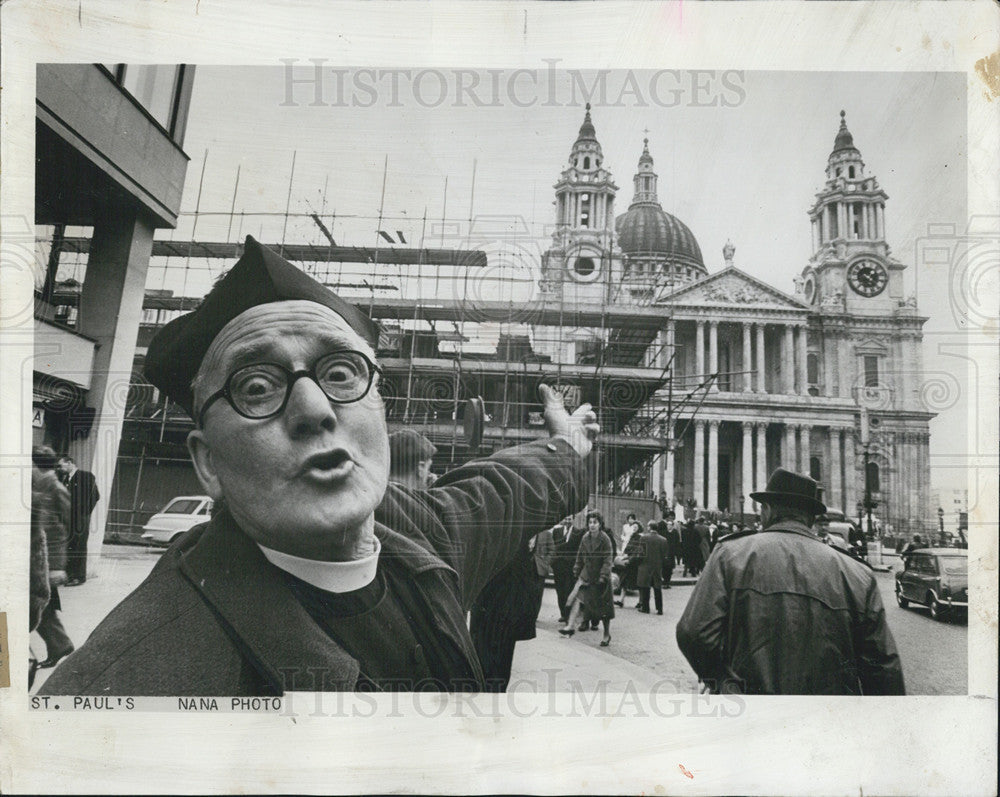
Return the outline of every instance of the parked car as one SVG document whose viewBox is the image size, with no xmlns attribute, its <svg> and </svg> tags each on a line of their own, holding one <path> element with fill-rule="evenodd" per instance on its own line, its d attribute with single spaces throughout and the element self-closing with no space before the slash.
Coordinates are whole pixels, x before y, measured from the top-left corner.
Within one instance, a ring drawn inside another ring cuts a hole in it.
<svg viewBox="0 0 1000 797">
<path fill-rule="evenodd" d="M 195 526 L 206 522 L 210 519 L 213 502 L 209 496 L 180 496 L 174 498 L 158 513 L 152 516 L 143 527 L 142 539 L 156 545 L 169 545 L 186 532 Z"/>
<path fill-rule="evenodd" d="M 966 550 L 950 548 L 919 548 L 904 556 L 904 569 L 896 573 L 895 592 L 898 605 L 906 609 L 911 602 L 928 607 L 931 617 L 938 621 L 955 610 L 966 611 L 968 606 L 968 555 Z"/>
</svg>

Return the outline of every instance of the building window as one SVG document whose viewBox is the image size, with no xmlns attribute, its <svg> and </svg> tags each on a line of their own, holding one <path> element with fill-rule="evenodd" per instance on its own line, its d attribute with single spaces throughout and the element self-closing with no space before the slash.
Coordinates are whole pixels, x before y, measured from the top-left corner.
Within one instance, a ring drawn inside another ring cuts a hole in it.
<svg viewBox="0 0 1000 797">
<path fill-rule="evenodd" d="M 590 169 L 590 159 L 589 157 L 585 157 L 583 163 L 583 167 L 586 171 Z"/>
<path fill-rule="evenodd" d="M 582 194 L 580 198 L 580 227 L 589 228 L 590 214 L 590 198 L 589 194 Z"/>
<path fill-rule="evenodd" d="M 874 462 L 868 462 L 866 475 L 867 479 L 867 488 L 872 492 L 880 492 L 880 472 L 878 464 Z"/>
<path fill-rule="evenodd" d="M 853 236 L 856 240 L 860 238 L 861 230 L 861 204 L 854 204 L 852 207 L 852 214 Z"/>
<path fill-rule="evenodd" d="M 819 481 L 821 480 L 821 467 L 819 457 L 810 457 L 809 462 L 810 477 L 814 480 Z"/>
<path fill-rule="evenodd" d="M 878 356 L 874 355 L 865 355 L 863 358 L 864 374 L 864 387 L 875 387 L 879 386 L 878 362 Z"/>
<path fill-rule="evenodd" d="M 808 391 L 811 396 L 819 396 L 819 361 L 818 354 L 810 351 L 807 355 L 807 373 Z"/>
<path fill-rule="evenodd" d="M 849 177 L 853 179 L 855 176 L 855 167 L 850 165 L 849 170 Z"/>
<path fill-rule="evenodd" d="M 190 79 L 185 79 L 185 71 L 193 68 L 185 65 L 101 64 L 115 82 L 119 84 L 163 129 L 169 136 L 180 143 L 185 122 L 186 111 L 182 112 L 182 94 L 190 93 Z"/>
<path fill-rule="evenodd" d="M 579 257 L 575 260 L 574 267 L 575 271 L 581 276 L 590 276 L 594 271 L 596 266 L 594 260 L 590 257 L 583 256 L 585 257 Z"/>
</svg>

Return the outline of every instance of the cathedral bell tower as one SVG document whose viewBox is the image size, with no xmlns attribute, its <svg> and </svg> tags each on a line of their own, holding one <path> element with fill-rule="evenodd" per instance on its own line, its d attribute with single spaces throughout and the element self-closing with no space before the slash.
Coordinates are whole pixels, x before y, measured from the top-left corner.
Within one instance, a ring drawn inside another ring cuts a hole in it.
<svg viewBox="0 0 1000 797">
<path fill-rule="evenodd" d="M 857 314 L 880 314 L 897 309 L 902 298 L 902 264 L 892 258 L 885 237 L 885 203 L 888 197 L 874 177 L 866 174 L 864 163 L 846 123 L 846 113 L 841 111 L 840 125 L 826 169 L 826 182 L 809 212 L 812 227 L 813 253 L 800 281 L 803 297 L 810 304 Z"/>
<path fill-rule="evenodd" d="M 542 256 L 542 293 L 575 302 L 598 303 L 605 300 L 608 292 L 614 222 L 614 199 L 617 188 L 609 171 L 603 167 L 603 155 L 592 121 L 588 102 L 584 120 L 571 151 L 568 164 L 555 185 L 555 230 L 552 237 L 552 247 Z"/>
</svg>

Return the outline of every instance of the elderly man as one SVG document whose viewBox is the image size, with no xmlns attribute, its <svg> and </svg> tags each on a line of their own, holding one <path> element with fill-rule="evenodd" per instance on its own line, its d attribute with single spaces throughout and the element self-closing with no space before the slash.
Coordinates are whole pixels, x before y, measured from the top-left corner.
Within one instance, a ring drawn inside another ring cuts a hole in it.
<svg viewBox="0 0 1000 797">
<path fill-rule="evenodd" d="M 728 535 L 718 543 L 675 630 L 679 646 L 699 677 L 711 691 L 759 694 L 856 694 L 904 695 L 903 675 L 894 640 L 888 628 L 878 586 L 869 566 L 822 543 L 810 530 L 816 516 L 827 509 L 818 499 L 818 483 L 805 476 L 780 469 L 771 474 L 765 491 L 750 494 L 761 506 L 763 530 Z"/>
<path fill-rule="evenodd" d="M 212 519 L 167 550 L 147 579 L 103 621 L 86 643 L 43 685 L 45 694 L 222 695 L 278 695 L 285 691 L 394 690 L 482 690 L 484 678 L 465 623 L 465 613 L 486 582 L 509 562 L 528 537 L 582 506 L 587 499 L 586 457 L 597 431 L 596 419 L 586 404 L 569 415 L 556 393 L 542 386 L 549 437 L 452 470 L 426 492 L 388 483 L 389 446 L 373 348 L 378 332 L 367 316 L 249 237 L 242 257 L 195 311 L 170 322 L 149 345 L 145 371 L 151 382 L 188 410 L 197 423 L 187 442 L 198 478 L 218 508 Z"/>
</svg>

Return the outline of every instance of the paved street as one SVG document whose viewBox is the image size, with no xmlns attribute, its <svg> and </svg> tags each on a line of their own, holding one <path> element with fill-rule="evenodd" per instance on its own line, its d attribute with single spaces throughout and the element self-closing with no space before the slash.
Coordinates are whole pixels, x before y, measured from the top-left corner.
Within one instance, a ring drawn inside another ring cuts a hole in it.
<svg viewBox="0 0 1000 797">
<path fill-rule="evenodd" d="M 667 678 L 676 692 L 696 691 L 697 681 L 677 647 L 674 635 L 675 626 L 693 587 L 682 583 L 664 592 L 664 616 L 640 614 L 634 607 L 638 596 L 628 596 L 611 624 L 612 642 L 608 648 L 599 648 L 602 631 L 579 633 L 568 639 L 558 636 L 558 611 L 553 587 L 546 588 L 536 639 L 518 644 L 515 655 L 513 677 L 535 684 L 537 691 L 593 690 L 600 681 L 607 681 L 607 691 L 621 691 L 628 684 L 641 691 Z M 965 694 L 967 690 L 967 626 L 964 618 L 941 623 L 930 619 L 925 609 L 915 607 L 904 610 L 895 605 L 893 573 L 876 573 L 890 625 L 902 657 L 908 694 Z M 89 579 L 85 585 L 61 590 L 64 626 L 75 643 L 79 646 L 100 620 L 146 576 L 160 556 L 160 550 L 134 546 L 105 546 L 98 578 Z M 45 650 L 41 640 L 33 634 L 32 647 L 39 655 Z M 36 683 L 40 685 L 51 671 L 42 670 Z"/>
</svg>

